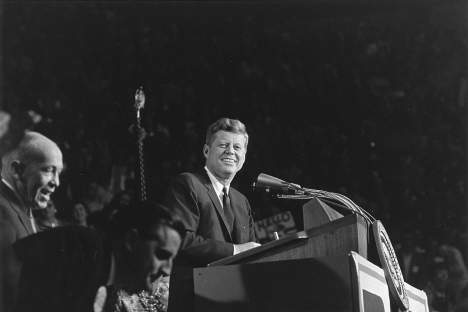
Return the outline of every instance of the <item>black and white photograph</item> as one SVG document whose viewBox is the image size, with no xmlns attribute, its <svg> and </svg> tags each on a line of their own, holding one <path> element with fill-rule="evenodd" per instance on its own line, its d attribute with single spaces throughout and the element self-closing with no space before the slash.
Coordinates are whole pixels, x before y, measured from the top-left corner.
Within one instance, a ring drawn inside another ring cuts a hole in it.
<svg viewBox="0 0 468 312">
<path fill-rule="evenodd" d="M 468 312 L 468 187 L 467 183 L 468 101 L 468 1 L 460 0 L 158 1 L 22 1 L 4 0 L 0 2 L 0 152 L 1 162 L 0 207 L 0 312 L 303 312 Z"/>
</svg>

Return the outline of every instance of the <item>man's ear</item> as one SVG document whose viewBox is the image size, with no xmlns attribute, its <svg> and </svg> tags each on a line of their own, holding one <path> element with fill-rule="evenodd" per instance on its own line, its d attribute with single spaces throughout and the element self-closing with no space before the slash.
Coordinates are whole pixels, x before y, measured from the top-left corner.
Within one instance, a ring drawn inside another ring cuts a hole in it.
<svg viewBox="0 0 468 312">
<path fill-rule="evenodd" d="M 127 230 L 124 235 L 124 246 L 126 251 L 131 252 L 134 250 L 136 242 L 138 241 L 139 237 L 138 231 L 136 229 L 132 228 L 128 230 Z"/>
<path fill-rule="evenodd" d="M 15 180 L 24 183 L 26 182 L 25 178 L 23 177 L 25 169 L 25 165 L 21 163 L 21 162 L 17 160 L 13 160 L 10 164 L 10 170 Z"/>
<path fill-rule="evenodd" d="M 203 148 L 203 153 L 206 159 L 207 158 L 208 158 L 209 149 L 208 145 L 205 144 Z"/>
</svg>

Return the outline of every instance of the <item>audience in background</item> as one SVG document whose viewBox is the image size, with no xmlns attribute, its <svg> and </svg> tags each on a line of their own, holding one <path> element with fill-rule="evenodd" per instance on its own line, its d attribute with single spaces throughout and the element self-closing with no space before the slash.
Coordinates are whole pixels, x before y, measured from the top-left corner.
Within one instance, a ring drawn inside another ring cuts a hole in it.
<svg viewBox="0 0 468 312">
<path fill-rule="evenodd" d="M 449 296 L 447 293 L 447 288 L 449 281 L 449 275 L 447 267 L 442 262 L 437 264 L 433 264 L 430 271 L 429 282 L 424 288 L 428 299 L 428 303 L 431 312 L 453 312 Z"/>
<path fill-rule="evenodd" d="M 93 213 L 89 215 L 87 220 L 90 225 L 94 228 L 101 231 L 105 230 L 115 214 L 122 208 L 127 206 L 131 201 L 131 196 L 129 192 L 125 191 L 120 191 L 115 194 L 110 202 L 101 210 Z"/>
<path fill-rule="evenodd" d="M 453 303 L 457 302 L 462 298 L 462 294 L 465 293 L 468 286 L 468 271 L 465 263 L 461 253 L 456 247 L 445 244 L 441 244 L 439 248 L 439 254 L 443 261 L 446 265 L 448 272 L 449 276 L 447 288 L 447 291 Z"/>
<path fill-rule="evenodd" d="M 34 210 L 33 213 L 34 219 L 35 219 L 38 231 L 43 231 L 47 229 L 53 228 L 59 226 L 67 224 L 60 219 L 58 219 L 56 215 L 57 213 L 53 200 L 49 200 L 45 209 L 38 210 Z"/>
<path fill-rule="evenodd" d="M 71 211 L 69 215 L 70 220 L 70 224 L 74 225 L 78 225 L 87 227 L 88 226 L 87 217 L 88 215 L 84 206 L 81 202 L 77 202 L 72 206 Z"/>
<path fill-rule="evenodd" d="M 98 184 L 97 181 L 91 179 L 85 183 L 82 196 L 81 201 L 85 208 L 87 213 L 90 214 L 102 210 L 104 206 L 108 204 L 113 196 L 113 194 L 108 191 L 103 187 Z"/>
<path fill-rule="evenodd" d="M 419 289 L 425 286 L 427 282 L 427 266 L 428 264 L 426 251 L 418 244 L 417 239 L 416 231 L 412 231 L 407 229 L 401 237 L 401 245 L 395 246 L 395 251 L 405 282 L 406 282 Z"/>
</svg>

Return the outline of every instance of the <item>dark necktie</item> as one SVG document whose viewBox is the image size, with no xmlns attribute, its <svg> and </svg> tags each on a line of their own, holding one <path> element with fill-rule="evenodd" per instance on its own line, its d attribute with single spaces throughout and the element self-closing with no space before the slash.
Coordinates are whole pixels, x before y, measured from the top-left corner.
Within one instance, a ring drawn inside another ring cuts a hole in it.
<svg viewBox="0 0 468 312">
<path fill-rule="evenodd" d="M 230 199 L 227 193 L 227 190 L 225 186 L 223 189 L 223 208 L 225 217 L 228 224 L 228 229 L 231 234 L 233 230 L 234 218 L 234 214 L 230 205 Z"/>
</svg>

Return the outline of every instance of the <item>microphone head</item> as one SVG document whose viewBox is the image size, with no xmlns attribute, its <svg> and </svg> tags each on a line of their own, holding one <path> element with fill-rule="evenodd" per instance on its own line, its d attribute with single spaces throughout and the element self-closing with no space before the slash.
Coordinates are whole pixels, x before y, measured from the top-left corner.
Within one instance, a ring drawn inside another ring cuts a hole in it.
<svg viewBox="0 0 468 312">
<path fill-rule="evenodd" d="M 258 175 L 256 186 L 259 187 L 263 187 L 267 189 L 273 189 L 277 190 L 286 191 L 288 190 L 288 183 L 275 177 L 271 176 L 262 173 Z"/>
</svg>

